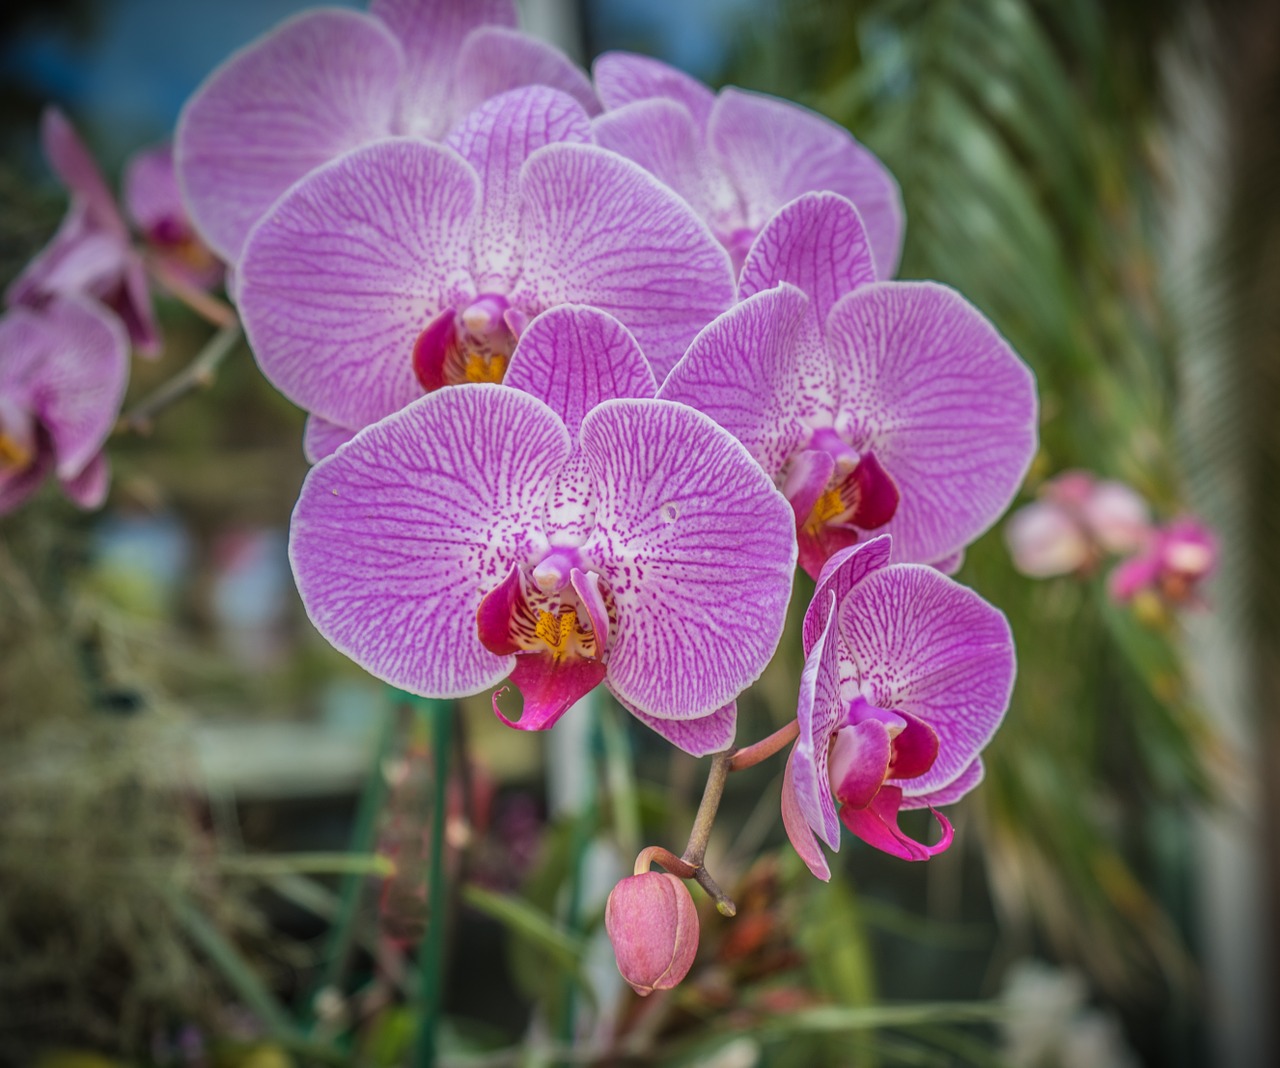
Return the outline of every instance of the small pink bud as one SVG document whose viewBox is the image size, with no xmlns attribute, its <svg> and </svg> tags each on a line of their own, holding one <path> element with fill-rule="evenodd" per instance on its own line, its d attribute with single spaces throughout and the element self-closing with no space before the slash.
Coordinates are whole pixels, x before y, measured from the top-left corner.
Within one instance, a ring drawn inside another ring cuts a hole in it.
<svg viewBox="0 0 1280 1068">
<path fill-rule="evenodd" d="M 669 989 L 677 985 L 689 971 L 696 956 L 699 939 L 698 917 L 693 900 L 684 882 L 670 873 L 651 871 L 623 879 L 613 889 L 606 904 L 605 921 L 607 932 L 614 949 L 620 973 L 639 995 L 646 996 L 658 989 Z"/>
</svg>

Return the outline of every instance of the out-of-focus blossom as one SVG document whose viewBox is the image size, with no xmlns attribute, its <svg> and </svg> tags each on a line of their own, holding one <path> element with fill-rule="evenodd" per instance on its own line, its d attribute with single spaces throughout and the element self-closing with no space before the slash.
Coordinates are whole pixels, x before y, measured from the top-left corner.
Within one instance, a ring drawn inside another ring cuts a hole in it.
<svg viewBox="0 0 1280 1068">
<path fill-rule="evenodd" d="M 1176 606 L 1199 604 L 1200 587 L 1216 568 L 1219 550 L 1217 537 L 1210 528 L 1195 518 L 1183 517 L 1153 531 L 1147 547 L 1133 557 L 1119 564 L 1108 578 L 1108 591 L 1121 604 L 1156 595 L 1165 604 Z"/>
<path fill-rule="evenodd" d="M 902 243 L 904 221 L 898 184 L 881 162 L 839 125 L 790 101 L 729 87 L 717 93 L 677 69 L 645 56 L 609 52 L 595 61 L 594 78 L 598 95 L 608 111 L 593 123 L 598 142 L 640 163 L 689 200 L 740 266 L 757 234 L 780 207 L 806 192 L 829 191 L 843 195 L 855 204 L 868 233 L 878 278 L 890 278 L 896 270 Z"/>
<path fill-rule="evenodd" d="M 174 167 L 172 146 L 166 143 L 144 149 L 132 156 L 124 171 L 123 199 L 126 212 L 159 263 L 168 271 L 189 285 L 202 289 L 211 289 L 220 283 L 224 267 L 195 233 L 180 196 Z"/>
<path fill-rule="evenodd" d="M 507 388 L 487 383 L 436 391 L 366 429 L 310 472 L 294 514 L 290 551 L 299 590 L 314 624 L 334 645 L 380 678 L 413 693 L 442 699 L 481 692 L 509 675 L 525 699 L 518 725 L 493 705 L 500 719 L 522 729 L 547 729 L 583 694 L 604 681 L 625 706 L 679 747 L 699 755 L 724 748 L 733 739 L 735 697 L 763 671 L 780 638 L 795 560 L 794 522 L 785 501 L 742 446 L 701 412 L 653 398 L 653 373 L 634 339 L 615 319 L 595 309 L 559 306 L 530 324 L 512 358 Z"/>
<path fill-rule="evenodd" d="M 835 555 L 824 570 L 802 626 L 806 660 L 802 676 L 798 712 L 800 732 L 784 776 L 782 811 L 789 838 L 814 875 L 827 880 L 831 874 L 814 835 L 838 850 L 841 824 L 871 845 L 906 860 L 924 860 L 950 846 L 952 826 L 935 808 L 958 800 L 982 779 L 980 752 L 999 726 L 1009 701 L 1015 670 L 1013 640 L 1003 615 L 972 592 L 925 565 L 889 564 L 891 538 L 883 536 Z M 929 847 L 908 837 L 898 826 L 899 810 L 930 807 L 944 832 L 936 844 Z"/>
<path fill-rule="evenodd" d="M 295 181 L 350 150 L 394 134 L 438 140 L 478 104 L 506 90 L 536 83 L 566 91 L 592 114 L 600 109 L 586 74 L 556 49 L 517 31 L 514 0 L 373 0 L 368 13 L 328 8 L 301 13 L 239 51 L 214 70 L 184 107 L 176 133 L 176 154 L 180 183 L 195 226 L 206 243 L 228 263 L 235 265 L 252 226 Z"/>
<path fill-rule="evenodd" d="M 554 305 L 583 302 L 613 314 L 633 333 L 661 378 L 701 328 L 734 300 L 734 283 L 727 255 L 683 201 L 633 163 L 590 143 L 589 117 L 575 100 L 551 88 L 529 87 L 504 94 L 476 109 L 443 145 L 397 138 L 353 152 L 300 182 L 257 227 L 245 250 L 238 281 L 239 302 L 249 340 L 265 374 L 285 395 L 313 414 L 307 442 L 310 458 L 322 456 L 358 430 L 444 384 L 501 381 L 517 337 L 533 316 Z"/>
<path fill-rule="evenodd" d="M 1086 571 L 1096 566 L 1103 554 L 1132 552 L 1148 544 L 1152 531 L 1149 509 L 1144 499 L 1129 486 L 1114 480 L 1097 480 L 1089 472 L 1072 469 L 1043 484 L 1039 492 L 1040 499 L 1014 512 L 1005 528 L 1005 535 L 1016 569 L 1030 577 L 1045 577 Z"/>
<path fill-rule="evenodd" d="M 696 958 L 699 941 L 699 922 L 695 904 L 684 881 L 670 873 L 651 871 L 622 879 L 609 894 L 605 911 L 606 930 L 614 950 L 619 972 L 639 995 L 647 996 L 654 991 L 673 988 L 684 979 Z"/>
<path fill-rule="evenodd" d="M 120 317 L 134 345 L 147 356 L 157 354 L 160 348 L 144 263 L 131 242 L 129 232 L 97 164 L 65 116 L 51 106 L 44 111 L 41 128 L 42 148 L 52 170 L 71 195 L 70 207 L 53 239 L 30 263 L 8 289 L 5 299 L 10 306 L 20 305 L 40 309 L 56 297 L 85 295 L 96 299 Z"/>
<path fill-rule="evenodd" d="M 110 477 L 102 447 L 117 417 L 128 377 L 128 348 L 124 333 L 115 319 L 86 298 L 53 297 L 39 310 L 19 306 L 11 309 L 0 320 L 0 515 L 12 511 L 32 495 L 49 472 L 56 475 L 68 497 L 83 508 L 95 508 L 103 502 Z"/>
<path fill-rule="evenodd" d="M 733 433 L 777 481 L 792 504 L 799 530 L 801 565 L 815 578 L 830 555 L 878 529 L 894 534 L 895 556 L 903 561 L 957 565 L 962 548 L 994 522 L 1016 492 L 1036 447 L 1036 401 L 1033 374 L 988 321 L 955 291 L 931 282 L 876 282 L 867 238 L 854 205 L 834 193 L 807 194 L 785 206 L 765 227 L 748 256 L 739 280 L 744 300 L 703 329 L 663 385 L 661 395 L 700 408 Z"/>
</svg>

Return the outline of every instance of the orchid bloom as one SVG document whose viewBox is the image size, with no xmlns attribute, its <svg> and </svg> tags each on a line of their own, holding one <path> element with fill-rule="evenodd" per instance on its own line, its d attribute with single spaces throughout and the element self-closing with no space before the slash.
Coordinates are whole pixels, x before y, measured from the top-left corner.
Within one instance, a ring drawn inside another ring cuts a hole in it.
<svg viewBox="0 0 1280 1068">
<path fill-rule="evenodd" d="M 927 566 L 890 563 L 891 537 L 881 536 L 835 555 L 824 570 L 802 625 L 806 658 L 798 705 L 799 735 L 784 773 L 782 811 L 787 834 L 814 875 L 827 880 L 831 874 L 814 835 L 838 851 L 841 823 L 865 842 L 904 860 L 924 860 L 947 849 L 953 837 L 950 823 L 935 807 L 953 803 L 979 783 L 984 773 L 979 755 L 999 725 L 1010 699 L 1015 669 L 1013 640 L 1004 616 L 971 591 Z M 931 808 L 943 832 L 931 847 L 910 838 L 897 826 L 900 809 Z"/>
<path fill-rule="evenodd" d="M 79 297 L 54 297 L 39 310 L 16 306 L 0 318 L 0 516 L 13 510 L 29 498 L 49 473 L 55 473 L 68 497 L 82 508 L 97 508 L 105 498 L 110 473 L 101 450 L 118 416 L 128 376 L 128 342 L 118 321 L 93 302 Z"/>
<path fill-rule="evenodd" d="M 514 0 L 373 0 L 368 13 L 328 8 L 303 12 L 231 56 L 209 75 L 183 109 L 176 133 L 177 168 L 188 207 L 200 236 L 223 260 L 235 265 L 252 226 L 295 181 L 350 150 L 396 134 L 434 140 L 441 138 L 470 110 L 492 96 L 523 85 L 544 84 L 566 91 L 592 113 L 600 110 L 586 74 L 555 48 L 517 31 Z"/>
<path fill-rule="evenodd" d="M 144 263 L 131 244 L 129 232 L 97 164 L 63 113 L 51 106 L 42 115 L 41 137 L 44 154 L 57 178 L 71 194 L 70 207 L 53 239 L 28 265 L 8 289 L 5 300 L 10 307 L 21 305 L 38 309 L 57 297 L 84 295 L 100 301 L 122 320 L 134 345 L 146 355 L 156 355 L 160 348 Z"/>
<path fill-rule="evenodd" d="M 1148 545 L 1139 553 L 1118 565 L 1109 577 L 1108 590 L 1114 600 L 1123 604 L 1144 597 L 1154 596 L 1170 606 L 1195 605 L 1200 603 L 1199 588 L 1216 569 L 1219 552 L 1218 538 L 1209 527 L 1196 518 L 1183 517 L 1153 531 Z"/>
<path fill-rule="evenodd" d="M 839 125 L 790 101 L 729 87 L 717 94 L 683 72 L 645 56 L 609 52 L 596 60 L 593 71 L 596 90 L 607 111 L 593 123 L 598 143 L 637 161 L 681 194 L 707 222 L 739 267 L 756 235 L 779 208 L 805 192 L 832 191 L 854 202 L 865 223 L 879 279 L 895 273 L 903 239 L 904 220 L 898 184 L 880 161 Z"/>
<path fill-rule="evenodd" d="M 602 682 L 641 720 L 686 751 L 699 755 L 724 749 L 734 737 L 734 697 L 759 676 L 781 637 L 795 559 L 794 523 L 785 501 L 742 446 L 701 412 L 654 398 L 653 372 L 633 337 L 617 320 L 593 308 L 561 305 L 534 319 L 519 341 L 504 386 L 485 383 L 433 392 L 366 429 L 311 469 L 291 523 L 291 557 L 300 595 L 315 626 L 338 649 L 390 684 L 423 696 L 449 698 L 486 691 L 508 675 L 523 695 L 523 716 L 512 723 L 493 696 L 494 712 L 512 727 L 549 729 L 574 701 Z"/>
<path fill-rule="evenodd" d="M 180 280 L 199 289 L 211 289 L 222 280 L 223 266 L 195 232 L 180 196 L 174 167 L 172 146 L 166 143 L 141 150 L 132 156 L 125 168 L 123 184 L 123 200 L 127 214 L 160 264 Z"/>
<path fill-rule="evenodd" d="M 501 381 L 522 326 L 543 310 L 562 303 L 586 303 L 615 315 L 631 330 L 661 377 L 701 327 L 733 302 L 734 284 L 727 256 L 688 206 L 639 167 L 589 142 L 589 117 L 574 100 L 550 88 L 530 87 L 505 93 L 476 109 L 443 145 L 396 138 L 354 152 L 300 182 L 256 228 L 246 247 L 238 279 L 240 309 L 251 346 L 266 376 L 289 398 L 312 413 L 307 436 L 308 456 L 317 460 L 358 430 L 442 385 Z"/>
<path fill-rule="evenodd" d="M 1011 514 L 1004 533 L 1015 566 L 1022 574 L 1038 578 L 1086 571 L 1096 565 L 1103 553 L 1128 553 L 1147 545 L 1153 531 L 1147 502 L 1129 486 L 1114 480 L 1098 480 L 1087 471 L 1071 470 L 1045 482 L 1039 489 L 1039 499 Z"/>
<path fill-rule="evenodd" d="M 1036 448 L 1036 401 L 1033 374 L 988 321 L 955 291 L 931 282 L 877 282 L 865 229 L 853 204 L 834 193 L 808 194 L 790 203 L 775 215 L 751 247 L 740 276 L 742 302 L 704 328 L 662 386 L 661 396 L 700 408 L 740 439 L 791 500 L 799 530 L 801 566 L 815 579 L 828 557 L 875 529 L 893 534 L 897 558 L 955 570 L 964 547 L 994 522 L 1015 494 Z"/>
</svg>

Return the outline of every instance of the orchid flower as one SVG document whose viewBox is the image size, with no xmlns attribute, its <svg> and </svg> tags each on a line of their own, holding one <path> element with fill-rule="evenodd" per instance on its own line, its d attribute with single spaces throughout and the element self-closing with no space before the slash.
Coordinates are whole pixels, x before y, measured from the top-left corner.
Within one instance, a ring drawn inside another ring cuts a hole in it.
<svg viewBox="0 0 1280 1068">
<path fill-rule="evenodd" d="M 1144 597 L 1156 596 L 1166 604 L 1175 606 L 1200 604 L 1199 588 L 1217 568 L 1219 552 L 1218 540 L 1212 529 L 1196 518 L 1182 517 L 1152 531 L 1148 546 L 1134 556 L 1118 565 L 1108 578 L 1108 589 L 1113 599 L 1122 604 Z"/>
<path fill-rule="evenodd" d="M 27 500 L 51 471 L 56 475 L 69 499 L 83 508 L 97 508 L 105 498 L 110 473 L 101 450 L 117 418 L 128 376 L 128 342 L 118 321 L 94 302 L 80 297 L 53 297 L 39 310 L 18 306 L 0 318 L 0 516 L 11 511 Z"/>
<path fill-rule="evenodd" d="M 350 150 L 395 134 L 437 140 L 478 104 L 503 91 L 530 84 L 546 84 L 571 94 L 592 114 L 600 109 L 585 73 L 553 47 L 518 32 L 514 0 L 373 0 L 368 13 L 326 8 L 303 12 L 231 56 L 211 73 L 183 109 L 176 133 L 178 177 L 200 237 L 224 260 L 235 265 L 252 226 L 295 181 Z"/>
<path fill-rule="evenodd" d="M 1115 480 L 1099 480 L 1085 470 L 1070 470 L 1044 483 L 1039 489 L 1039 499 L 1011 514 L 1004 533 L 1015 566 L 1022 574 L 1039 578 L 1089 570 L 1104 553 L 1130 553 L 1148 544 L 1153 531 L 1147 502 L 1132 488 Z"/>
<path fill-rule="evenodd" d="M 10 286 L 5 297 L 9 307 L 20 305 L 39 309 L 55 298 L 82 294 L 100 301 L 121 318 L 134 345 L 146 355 L 156 355 L 160 347 L 144 264 L 131 242 L 129 232 L 97 164 L 65 116 L 58 108 L 48 107 L 42 116 L 41 137 L 44 154 L 58 179 L 71 194 L 70 208 L 53 238 Z"/>
<path fill-rule="evenodd" d="M 593 123 L 598 143 L 637 161 L 681 194 L 706 221 L 740 266 L 754 238 L 779 208 L 805 192 L 829 191 L 841 194 L 857 205 L 870 239 L 877 277 L 888 278 L 897 270 L 905 222 L 897 182 L 880 161 L 839 125 L 790 101 L 729 87 L 716 94 L 692 77 L 649 57 L 609 52 L 596 60 L 593 71 L 596 90 L 607 112 Z"/>
<path fill-rule="evenodd" d="M 246 246 L 238 278 L 240 310 L 251 346 L 266 376 L 289 398 L 313 414 L 307 437 L 308 456 L 318 459 L 355 432 L 441 385 L 501 381 L 516 339 L 526 323 L 543 310 L 562 303 L 586 303 L 618 316 L 634 334 L 660 376 L 672 366 L 700 328 L 733 302 L 734 284 L 727 255 L 685 203 L 636 165 L 590 143 L 589 117 L 572 98 L 542 86 L 506 92 L 476 109 L 443 145 L 396 138 L 357 150 L 299 182 L 258 226 Z"/>
<path fill-rule="evenodd" d="M 123 184 L 124 206 L 131 220 L 158 261 L 171 273 L 186 283 L 200 289 L 211 289 L 222 280 L 223 266 L 196 234 L 180 197 L 174 165 L 172 147 L 168 143 L 149 147 L 134 154 L 126 165 Z"/>
<path fill-rule="evenodd" d="M 734 737 L 734 698 L 762 672 L 780 639 L 795 560 L 794 524 L 786 502 L 741 445 L 701 412 L 655 398 L 652 371 L 635 339 L 617 320 L 593 308 L 561 305 L 532 321 L 513 354 L 506 386 L 485 383 L 433 392 L 366 429 L 311 469 L 291 523 L 291 557 L 298 588 L 314 625 L 332 644 L 378 677 L 409 692 L 444 699 L 485 691 L 508 675 L 524 697 L 521 720 L 513 722 L 492 698 L 495 714 L 518 729 L 546 730 L 582 695 L 603 682 L 628 709 L 679 747 L 697 755 L 724 749 Z"/>
<path fill-rule="evenodd" d="M 935 807 L 953 803 L 979 783 L 984 773 L 979 755 L 999 725 L 1010 699 L 1015 669 L 1013 642 L 1005 617 L 971 591 L 924 565 L 890 563 L 891 537 L 883 536 L 839 552 L 825 567 L 802 625 L 806 658 L 798 705 L 799 733 L 784 775 L 782 807 L 785 828 L 798 853 L 818 878 L 831 876 L 815 836 L 837 851 L 841 824 L 872 846 L 906 860 L 924 860 L 945 850 L 953 839 L 951 824 Z M 932 846 L 911 839 L 897 826 L 900 809 L 931 808 L 943 832 Z"/>
<path fill-rule="evenodd" d="M 704 328 L 662 386 L 661 396 L 698 407 L 740 439 L 791 500 L 799 529 L 801 566 L 815 579 L 830 556 L 876 529 L 893 534 L 897 558 L 954 569 L 965 546 L 993 523 L 1014 496 L 1036 448 L 1036 403 L 1033 374 L 988 321 L 957 292 L 933 282 L 876 282 L 867 235 L 854 205 L 834 193 L 808 194 L 783 207 L 760 233 L 739 276 L 743 301 Z"/>
</svg>

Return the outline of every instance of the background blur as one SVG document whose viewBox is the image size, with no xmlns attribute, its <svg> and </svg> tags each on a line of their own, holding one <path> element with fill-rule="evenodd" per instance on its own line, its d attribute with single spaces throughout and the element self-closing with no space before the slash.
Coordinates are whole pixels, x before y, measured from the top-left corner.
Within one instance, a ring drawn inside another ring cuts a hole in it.
<svg viewBox="0 0 1280 1068">
<path fill-rule="evenodd" d="M 1280 7 L 1267 0 L 787 0 L 593 0 L 575 5 L 539 0 L 524 15 L 585 62 L 608 48 L 643 50 L 704 78 L 795 98 L 844 124 L 890 166 L 903 188 L 909 228 L 901 277 L 946 280 L 991 317 L 1039 376 L 1042 447 L 1026 489 L 1073 466 L 1132 483 L 1168 518 L 1193 509 L 1220 532 L 1225 554 L 1205 611 L 1142 617 L 1106 600 L 1103 576 L 1032 581 L 1014 573 L 998 528 L 973 547 L 960 577 L 1009 614 L 1019 646 L 1019 686 L 981 788 L 957 808 L 957 847 L 926 865 L 907 865 L 847 840 L 829 886 L 812 881 L 783 841 L 777 810 L 780 759 L 732 778 L 712 852 L 741 905 L 734 922 L 705 914 L 700 962 L 678 996 L 636 1010 L 598 936 L 603 897 L 640 840 L 678 844 L 698 798 L 702 771 L 613 708 L 548 742 L 503 730 L 481 699 L 464 703 L 448 797 L 453 898 L 444 979 L 446 1061 L 525 1064 L 519 1049 L 626 1033 L 635 1062 L 752 1065 L 1264 1066 L 1280 1063 L 1273 1013 L 1278 942 L 1280 697 L 1280 423 Z M 412 1031 L 413 949 L 426 921 L 423 840 L 434 776 L 420 716 L 327 647 L 303 617 L 285 559 L 288 517 L 304 472 L 300 415 L 265 383 L 241 345 L 207 389 L 160 415 L 150 436 L 118 438 L 109 508 L 84 517 L 50 494 L 0 523 L 0 1062 L 67 1064 L 93 1050 L 119 1064 L 401 1063 Z M 55 228 L 66 203 L 38 156 L 37 116 L 50 99 L 67 109 L 114 180 L 132 150 L 167 136 L 186 95 L 228 53 L 303 5 L 287 0 L 10 0 L 0 13 L 0 282 L 7 283 Z M 140 398 L 188 363 L 213 331 L 177 305 L 161 307 L 167 349 L 159 364 L 135 363 L 130 398 Z M 799 664 L 781 658 L 744 704 L 740 738 L 757 738 L 792 715 Z M 360 829 L 397 878 L 335 860 Z"/>
</svg>

